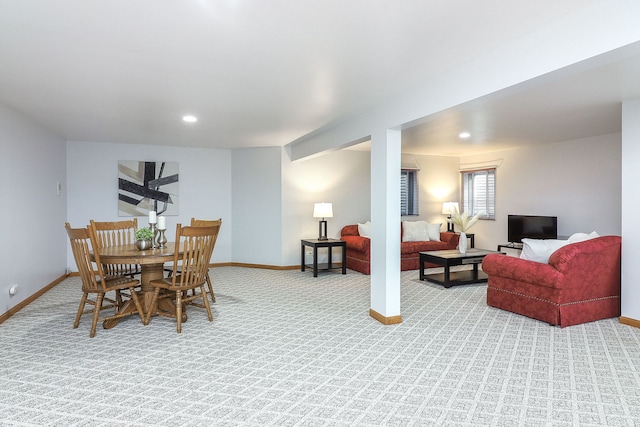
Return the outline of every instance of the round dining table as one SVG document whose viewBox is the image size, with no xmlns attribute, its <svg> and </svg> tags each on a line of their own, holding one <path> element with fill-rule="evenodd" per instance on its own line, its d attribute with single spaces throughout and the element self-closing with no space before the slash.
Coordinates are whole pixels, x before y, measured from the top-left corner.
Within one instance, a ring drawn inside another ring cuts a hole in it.
<svg viewBox="0 0 640 427">
<path fill-rule="evenodd" d="M 121 245 L 117 245 L 106 247 L 100 249 L 100 261 L 104 264 L 138 264 L 141 268 L 141 301 L 145 314 L 149 312 L 156 313 L 158 309 L 168 312 L 175 313 L 175 306 L 173 300 L 166 298 L 158 300 L 159 307 L 153 307 L 152 304 L 154 289 L 149 283 L 153 280 L 163 279 L 164 275 L 164 263 L 173 261 L 175 254 L 175 242 L 165 243 L 165 247 L 145 250 L 140 250 L 133 244 Z M 135 306 L 130 298 L 123 305 L 120 309 L 121 312 L 136 312 Z M 106 329 L 112 328 L 118 323 L 119 319 L 105 320 L 102 326 Z M 179 255 L 182 255 L 182 248 L 179 246 Z M 187 321 L 185 317 L 183 313 L 183 321 Z"/>
</svg>

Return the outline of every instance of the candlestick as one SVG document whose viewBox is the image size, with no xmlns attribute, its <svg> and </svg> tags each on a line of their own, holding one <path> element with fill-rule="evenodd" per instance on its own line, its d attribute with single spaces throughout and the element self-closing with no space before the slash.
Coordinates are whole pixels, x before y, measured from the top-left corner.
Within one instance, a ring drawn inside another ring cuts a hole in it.
<svg viewBox="0 0 640 427">
<path fill-rule="evenodd" d="M 157 226 L 158 230 L 166 230 L 166 218 L 163 216 L 158 216 L 157 219 Z"/>
<path fill-rule="evenodd" d="M 149 211 L 149 221 L 148 219 L 149 224 L 156 224 L 157 220 L 156 219 L 156 212 L 154 211 Z"/>
<path fill-rule="evenodd" d="M 156 238 L 158 231 L 155 223 L 149 223 L 150 228 L 153 232 L 153 237 L 151 241 L 152 244 L 151 249 L 156 249 L 154 248 L 158 247 L 156 243 Z"/>
<path fill-rule="evenodd" d="M 158 243 L 157 248 L 165 248 L 167 240 L 165 236 L 165 230 L 163 229 L 159 229 L 159 233 L 158 237 L 157 242 Z"/>
</svg>

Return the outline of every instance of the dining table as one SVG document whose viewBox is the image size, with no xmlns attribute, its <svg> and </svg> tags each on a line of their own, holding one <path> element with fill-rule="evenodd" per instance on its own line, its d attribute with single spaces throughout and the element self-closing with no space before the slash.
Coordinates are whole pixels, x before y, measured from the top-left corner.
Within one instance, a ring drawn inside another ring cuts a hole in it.
<svg viewBox="0 0 640 427">
<path fill-rule="evenodd" d="M 135 244 L 116 245 L 100 248 L 100 260 L 102 264 L 138 264 L 141 268 L 140 280 L 141 284 L 141 303 L 145 314 L 149 312 L 156 313 L 160 310 L 172 313 L 176 313 L 175 304 L 171 299 L 165 298 L 161 299 L 153 306 L 154 287 L 150 285 L 150 281 L 164 278 L 164 263 L 174 261 L 176 246 L 174 242 L 168 242 L 161 248 L 155 248 L 143 250 L 139 250 Z M 132 299 L 125 301 L 119 311 L 125 313 L 135 313 L 136 309 Z M 120 319 L 113 319 L 103 321 L 103 328 L 109 329 L 115 326 Z M 182 255 L 182 246 L 178 245 L 179 255 Z M 186 315 L 183 310 L 183 321 L 186 321 Z"/>
</svg>

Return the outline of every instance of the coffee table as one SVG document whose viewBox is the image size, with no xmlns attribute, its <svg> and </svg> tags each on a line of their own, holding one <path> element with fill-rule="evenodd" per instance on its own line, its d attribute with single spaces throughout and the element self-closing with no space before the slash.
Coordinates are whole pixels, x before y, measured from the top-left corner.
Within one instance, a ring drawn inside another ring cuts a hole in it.
<svg viewBox="0 0 640 427">
<path fill-rule="evenodd" d="M 420 252 L 419 258 L 420 266 L 420 280 L 427 280 L 448 288 L 455 285 L 462 285 L 466 284 L 487 282 L 488 276 L 483 272 L 479 270 L 478 266 L 486 255 L 491 254 L 500 254 L 504 255 L 504 253 L 482 249 L 469 248 L 465 254 L 461 254 L 458 250 L 447 250 Z M 444 267 L 444 273 L 426 275 L 424 266 L 426 262 L 438 265 Z M 472 265 L 473 269 L 463 271 L 451 272 L 450 267 L 459 265 Z"/>
</svg>

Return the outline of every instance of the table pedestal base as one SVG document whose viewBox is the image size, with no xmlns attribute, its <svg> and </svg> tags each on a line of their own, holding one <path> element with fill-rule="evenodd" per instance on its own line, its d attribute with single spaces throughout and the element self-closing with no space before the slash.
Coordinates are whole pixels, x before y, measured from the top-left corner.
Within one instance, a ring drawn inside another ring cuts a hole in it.
<svg viewBox="0 0 640 427">
<path fill-rule="evenodd" d="M 164 277 L 163 263 L 156 264 L 145 264 L 141 265 L 141 290 L 138 294 L 141 302 L 145 316 L 149 311 L 154 315 L 160 310 L 164 312 L 176 314 L 176 310 L 175 301 L 165 298 L 161 299 L 152 307 L 153 295 L 155 288 L 148 283 L 153 280 L 158 280 Z M 119 312 L 124 313 L 128 313 L 132 315 L 137 314 L 134 302 L 130 299 L 120 307 Z M 117 325 L 120 319 L 121 318 L 106 320 L 103 323 L 103 329 L 110 329 Z M 183 309 L 182 321 L 186 323 L 187 319 L 185 310 Z"/>
</svg>

